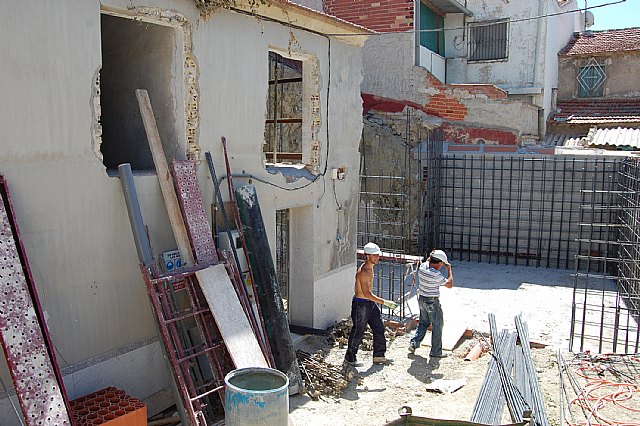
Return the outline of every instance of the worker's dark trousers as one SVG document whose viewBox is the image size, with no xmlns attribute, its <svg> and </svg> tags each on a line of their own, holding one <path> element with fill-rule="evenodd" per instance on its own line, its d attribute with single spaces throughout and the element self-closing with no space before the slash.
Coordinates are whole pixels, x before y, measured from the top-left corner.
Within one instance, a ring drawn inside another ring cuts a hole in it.
<svg viewBox="0 0 640 426">
<path fill-rule="evenodd" d="M 348 348 L 345 357 L 346 361 L 351 362 L 355 362 L 357 352 L 365 333 L 367 324 L 371 327 L 373 335 L 373 357 L 384 357 L 386 349 L 386 342 L 384 334 L 384 326 L 381 318 L 381 314 L 380 310 L 375 302 L 365 299 L 354 298 L 352 302 L 351 313 L 351 317 L 353 324 L 349 337 L 348 344 Z"/>
<path fill-rule="evenodd" d="M 420 312 L 420 320 L 415 335 L 411 340 L 410 345 L 415 348 L 419 347 L 426 334 L 429 325 L 432 325 L 432 343 L 430 353 L 431 356 L 438 356 L 442 354 L 442 331 L 444 323 L 441 306 L 437 297 L 431 297 L 419 296 L 418 301 Z"/>
</svg>

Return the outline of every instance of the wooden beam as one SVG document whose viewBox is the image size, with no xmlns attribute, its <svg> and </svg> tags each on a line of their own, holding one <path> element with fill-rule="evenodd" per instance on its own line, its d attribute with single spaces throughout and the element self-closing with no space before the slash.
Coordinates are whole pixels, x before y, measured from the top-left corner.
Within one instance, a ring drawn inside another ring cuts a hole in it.
<svg viewBox="0 0 640 426">
<path fill-rule="evenodd" d="M 195 263 L 192 250 L 183 218 L 177 198 L 157 127 L 156 122 L 147 91 L 140 89 L 136 89 L 136 95 L 153 159 L 165 204 L 171 225 L 180 255 L 185 266 L 194 266 Z"/>
</svg>

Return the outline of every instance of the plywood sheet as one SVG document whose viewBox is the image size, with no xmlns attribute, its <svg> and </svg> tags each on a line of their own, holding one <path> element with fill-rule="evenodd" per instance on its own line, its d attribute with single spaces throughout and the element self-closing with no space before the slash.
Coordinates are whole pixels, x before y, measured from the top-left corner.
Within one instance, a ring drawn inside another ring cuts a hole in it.
<svg viewBox="0 0 640 426">
<path fill-rule="evenodd" d="M 197 272 L 196 275 L 211 310 L 236 368 L 257 367 L 269 367 L 242 307 L 224 265 L 218 264 Z"/>
</svg>

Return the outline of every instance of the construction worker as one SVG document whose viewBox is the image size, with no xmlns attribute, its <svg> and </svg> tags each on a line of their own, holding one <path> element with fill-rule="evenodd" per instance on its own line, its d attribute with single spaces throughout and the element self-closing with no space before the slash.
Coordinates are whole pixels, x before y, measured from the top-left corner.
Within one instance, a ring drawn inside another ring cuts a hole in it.
<svg viewBox="0 0 640 426">
<path fill-rule="evenodd" d="M 369 242 L 364 247 L 366 261 L 358 268 L 355 279 L 354 296 L 352 300 L 351 315 L 353 326 L 350 332 L 347 351 L 345 355 L 345 362 L 353 366 L 361 366 L 362 363 L 357 362 L 356 355 L 363 338 L 367 325 L 371 327 L 373 335 L 373 364 L 386 364 L 392 361 L 385 357 L 386 347 L 385 328 L 381 318 L 381 313 L 377 304 L 382 304 L 392 310 L 396 309 L 398 305 L 394 301 L 382 299 L 372 293 L 374 273 L 374 266 L 379 262 L 380 248 L 375 243 Z"/>
<path fill-rule="evenodd" d="M 432 326 L 430 358 L 443 358 L 448 355 L 442 352 L 442 331 L 444 323 L 443 318 L 443 314 L 439 300 L 440 292 L 440 286 L 444 286 L 448 288 L 453 288 L 452 268 L 444 251 L 440 250 L 433 250 L 428 257 L 427 262 L 421 264 L 417 270 L 418 280 L 418 301 L 420 312 L 420 317 L 418 326 L 415 335 L 410 341 L 409 352 L 413 354 L 420 345 L 425 336 L 427 329 Z M 445 278 L 440 271 L 444 264 L 449 276 Z"/>
</svg>

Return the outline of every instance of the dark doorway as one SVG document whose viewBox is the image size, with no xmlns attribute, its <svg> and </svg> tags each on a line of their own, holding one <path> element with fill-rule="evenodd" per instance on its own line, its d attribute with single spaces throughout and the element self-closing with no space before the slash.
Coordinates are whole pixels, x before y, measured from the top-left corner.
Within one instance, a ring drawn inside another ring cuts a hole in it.
<svg viewBox="0 0 640 426">
<path fill-rule="evenodd" d="M 182 78 L 176 71 L 176 63 L 179 29 L 128 18 L 101 14 L 102 66 L 100 77 L 100 90 L 102 137 L 101 151 L 103 155 L 103 162 L 107 169 L 116 169 L 120 163 L 130 163 L 133 170 L 155 170 L 135 94 L 135 89 L 145 89 L 149 94 L 157 123 L 158 129 L 168 161 L 172 158 L 182 159 L 177 136 L 177 111 L 181 110 L 178 106 L 174 88 L 179 86 L 173 81 Z"/>
</svg>

